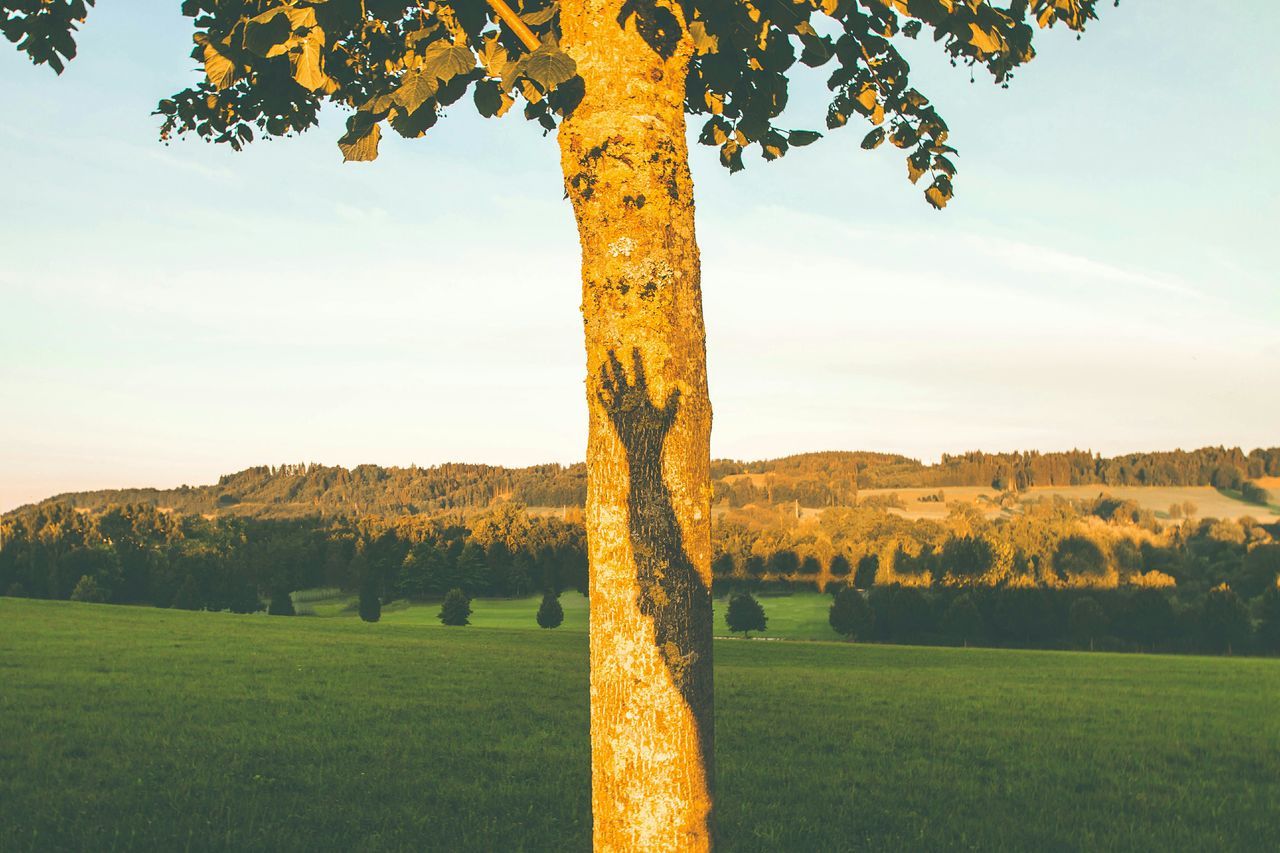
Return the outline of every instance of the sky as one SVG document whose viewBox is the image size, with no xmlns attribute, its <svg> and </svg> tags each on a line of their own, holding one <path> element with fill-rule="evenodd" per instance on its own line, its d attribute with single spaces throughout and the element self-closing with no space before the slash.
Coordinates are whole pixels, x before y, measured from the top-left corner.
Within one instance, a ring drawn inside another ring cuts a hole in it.
<svg viewBox="0 0 1280 853">
<path fill-rule="evenodd" d="M 154 103 L 194 81 L 189 25 L 175 0 L 136 0 L 92 9 L 75 59 L 60 78 L 0 44 L 0 512 L 64 490 L 205 483 L 250 465 L 290 462 L 402 465 L 463 461 L 515 465 L 583 459 L 586 427 L 578 245 L 553 139 L 516 114 L 485 121 L 463 100 L 421 140 L 386 135 L 375 164 L 343 164 L 335 143 L 345 116 L 335 109 L 302 137 L 254 143 L 240 154 L 193 139 L 159 144 Z M 1274 142 L 1280 127 L 1280 57 L 1271 44 L 1280 6 L 1168 0 L 1158 6 L 1125 0 L 1077 40 L 1067 31 L 1037 33 L 1038 56 L 1005 90 L 950 66 L 931 40 L 909 45 L 915 85 L 938 105 L 959 151 L 955 201 L 942 213 L 927 206 L 896 149 L 859 150 L 865 128 L 849 126 L 772 164 L 751 153 L 746 171 L 730 177 L 711 148 L 692 146 L 717 457 L 756 459 L 822 449 L 878 449 L 933 461 L 944 451 L 1087 448 L 1105 454 L 1209 445 L 1270 446 L 1280 443 L 1280 278 L 1274 258 L 1280 194 Z M 821 129 L 827 95 L 819 72 L 796 78 L 785 126 Z"/>
</svg>

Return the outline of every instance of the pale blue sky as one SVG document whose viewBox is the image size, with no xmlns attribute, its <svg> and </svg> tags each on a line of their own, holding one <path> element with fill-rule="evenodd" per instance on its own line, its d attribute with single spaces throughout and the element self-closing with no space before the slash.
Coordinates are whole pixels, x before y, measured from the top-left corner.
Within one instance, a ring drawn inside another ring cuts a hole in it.
<svg viewBox="0 0 1280 853">
<path fill-rule="evenodd" d="M 0 219 L 0 510 L 68 489 L 206 482 L 252 464 L 304 461 L 398 465 L 472 461 L 517 465 L 582 459 L 585 435 L 577 243 L 553 140 L 516 115 L 485 122 L 463 101 L 422 141 L 387 138 L 375 165 L 341 165 L 339 112 L 302 138 L 254 144 L 242 155 L 193 140 L 158 144 L 154 103 L 193 80 L 189 26 L 173 0 L 101 3 L 81 35 L 81 55 L 60 79 L 0 43 L 0 148 L 5 194 Z M 1125 0 L 1077 43 L 1067 32 L 1040 34 L 1039 56 L 1005 91 L 947 65 L 930 41 L 912 51 L 916 84 L 939 105 L 960 151 L 956 201 L 942 214 L 927 208 L 896 150 L 859 151 L 862 127 L 843 130 L 772 165 L 752 156 L 747 172 L 729 177 L 706 147 L 693 150 L 717 456 L 756 458 L 817 449 L 882 449 L 931 459 L 945 451 L 1090 448 L 1107 453 L 1211 444 L 1280 444 L 1280 289 L 1273 255 L 1280 212 L 1275 143 L 1280 124 L 1280 62 L 1271 42 L 1280 14 L 1273 3 L 1221 4 L 1210 21 L 1191 0 L 1154 4 Z M 814 74 L 794 87 L 791 126 L 821 128 L 825 92 Z"/>
</svg>

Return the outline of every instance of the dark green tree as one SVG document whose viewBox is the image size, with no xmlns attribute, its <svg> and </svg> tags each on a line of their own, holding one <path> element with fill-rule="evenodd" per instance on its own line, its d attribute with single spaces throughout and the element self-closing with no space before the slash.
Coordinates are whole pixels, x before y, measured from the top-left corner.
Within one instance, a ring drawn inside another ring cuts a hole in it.
<svg viewBox="0 0 1280 853">
<path fill-rule="evenodd" d="M 742 593 L 731 596 L 725 615 L 726 624 L 731 632 L 741 632 L 748 637 L 751 630 L 762 632 L 766 631 L 767 619 L 764 609 L 757 599 L 748 593 Z"/>
<path fill-rule="evenodd" d="M 270 602 L 268 608 L 268 615 L 277 616 L 292 616 L 296 615 L 296 611 L 292 601 L 291 595 L 289 590 L 284 588 L 277 588 L 272 591 Z"/>
<path fill-rule="evenodd" d="M 190 610 L 199 610 L 202 606 L 202 601 L 198 584 L 194 576 L 187 575 L 172 598 L 171 607 L 175 609 Z"/>
<path fill-rule="evenodd" d="M 83 575 L 77 583 L 71 594 L 70 599 L 74 601 L 92 603 L 104 603 L 108 598 L 106 591 L 101 588 L 93 575 Z"/>
<path fill-rule="evenodd" d="M 836 554 L 831 559 L 828 570 L 831 575 L 835 577 L 845 577 L 851 572 L 851 567 L 848 558 L 842 554 Z"/>
<path fill-rule="evenodd" d="M 1090 651 L 1094 649 L 1095 641 L 1106 633 L 1108 626 L 1108 621 L 1106 613 L 1096 600 L 1090 597 L 1081 597 L 1071 603 L 1068 613 L 1069 628 L 1073 638 L 1079 644 L 1088 644 Z"/>
<path fill-rule="evenodd" d="M 942 629 L 945 634 L 960 641 L 965 647 L 972 641 L 980 641 L 985 634 L 985 621 L 970 594 L 964 593 L 953 599 L 944 612 L 941 622 Z"/>
<path fill-rule="evenodd" d="M 1280 578 L 1280 544 L 1272 543 L 1252 545 L 1244 556 L 1239 574 L 1232 584 L 1242 598 L 1248 600 L 1264 593 L 1267 589 L 1275 587 Z"/>
<path fill-rule="evenodd" d="M 462 589 L 454 588 L 447 593 L 442 604 L 438 617 L 443 624 L 449 626 L 464 626 L 469 624 L 469 617 L 472 613 L 470 599 Z"/>
<path fill-rule="evenodd" d="M 375 623 L 380 620 L 382 605 L 379 582 L 376 574 L 371 571 L 366 573 L 359 586 L 358 612 L 361 619 L 366 622 Z"/>
<path fill-rule="evenodd" d="M 537 624 L 543 629 L 553 629 L 558 627 L 562 624 L 564 617 L 563 609 L 558 597 L 555 593 L 547 592 L 543 596 L 536 615 Z"/>
<path fill-rule="evenodd" d="M 1224 585 L 1209 591 L 1201 606 L 1199 623 L 1203 641 L 1208 649 L 1215 652 L 1228 654 L 1247 650 L 1252 632 L 1252 623 L 1247 609 L 1236 593 Z"/>
<path fill-rule="evenodd" d="M 1086 536 L 1072 535 L 1063 538 L 1057 545 L 1052 555 L 1052 567 L 1059 578 L 1099 578 L 1105 575 L 1107 570 L 1107 556 L 1096 542 Z"/>
<path fill-rule="evenodd" d="M 735 572 L 736 567 L 734 558 L 731 554 L 725 553 L 719 553 L 712 561 L 711 567 L 713 576 L 718 578 L 731 577 Z"/>
<path fill-rule="evenodd" d="M 1260 650 L 1272 654 L 1280 653 L 1280 586 L 1273 585 L 1264 592 L 1261 598 L 1259 610 L 1260 619 L 1257 631 L 1257 643 Z"/>
<path fill-rule="evenodd" d="M 488 593 L 490 589 L 490 577 L 484 549 L 474 542 L 468 541 L 457 558 L 456 573 L 458 584 L 470 597 Z"/>
<path fill-rule="evenodd" d="M 1120 616 L 1114 627 L 1118 634 L 1143 649 L 1154 649 L 1167 641 L 1175 630 L 1176 620 L 1172 605 L 1167 595 L 1158 589 L 1140 588 L 1129 593 L 1124 602 Z"/>
<path fill-rule="evenodd" d="M 866 641 L 870 640 L 874 635 L 876 616 L 863 594 L 857 589 L 851 586 L 847 586 L 836 594 L 835 598 L 829 609 L 829 623 L 835 632 L 848 639 Z"/>
<path fill-rule="evenodd" d="M 854 587 L 863 590 L 869 590 L 874 585 L 879 566 L 878 556 L 874 554 L 867 554 L 859 559 L 854 577 Z"/>
</svg>

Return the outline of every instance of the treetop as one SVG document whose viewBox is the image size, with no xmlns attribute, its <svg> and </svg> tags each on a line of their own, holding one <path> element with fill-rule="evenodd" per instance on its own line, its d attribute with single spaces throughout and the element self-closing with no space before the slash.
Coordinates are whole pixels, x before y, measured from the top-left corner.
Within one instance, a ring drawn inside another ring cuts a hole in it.
<svg viewBox="0 0 1280 853">
<path fill-rule="evenodd" d="M 374 160 L 384 124 L 409 139 L 425 135 L 449 107 L 468 95 L 481 116 L 500 117 L 519 104 L 524 115 L 550 132 L 580 101 L 584 88 L 572 57 L 559 46 L 559 0 L 351 0 L 182 0 L 182 12 L 193 20 L 193 58 L 203 67 L 204 79 L 159 103 L 162 140 L 185 132 L 238 149 L 258 136 L 288 136 L 316 125 L 321 104 L 328 100 L 352 111 L 339 144 L 345 160 Z M 721 163 L 734 173 L 744 167 L 743 153 L 754 146 L 767 161 L 821 138 L 819 131 L 776 126 L 789 100 L 790 71 L 797 65 L 831 69 L 825 85 L 831 93 L 825 128 L 833 131 L 857 116 L 871 125 L 860 146 L 872 150 L 887 141 L 905 153 L 909 181 L 929 175 L 925 198 L 938 209 L 950 201 L 955 171 L 947 125 L 928 98 L 910 83 L 910 66 L 896 47 L 904 39 L 932 38 L 956 65 L 985 68 L 996 82 L 1006 86 L 1017 68 L 1034 58 L 1034 30 L 1061 24 L 1079 33 L 1095 17 L 1098 0 L 1011 0 L 1006 4 L 972 0 L 624 0 L 619 23 L 634 26 L 659 55 L 669 56 L 687 28 L 693 47 L 686 89 L 686 112 L 704 118 L 699 140 L 719 149 Z M 96 0 L 0 0 L 0 31 L 36 64 L 47 64 L 59 74 L 76 54 L 75 33 Z"/>
</svg>

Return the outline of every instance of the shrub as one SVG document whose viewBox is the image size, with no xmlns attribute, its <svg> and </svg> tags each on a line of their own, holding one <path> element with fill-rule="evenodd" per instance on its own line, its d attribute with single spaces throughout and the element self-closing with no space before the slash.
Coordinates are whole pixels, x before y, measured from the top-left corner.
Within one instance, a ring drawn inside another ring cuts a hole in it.
<svg viewBox="0 0 1280 853">
<path fill-rule="evenodd" d="M 861 592 L 852 586 L 847 586 L 837 593 L 829 611 L 829 624 L 839 634 L 849 639 L 871 640 L 875 629 L 875 613 Z"/>
<path fill-rule="evenodd" d="M 556 595 L 548 591 L 543 597 L 536 615 L 537 624 L 543 629 L 553 629 L 558 627 L 562 624 L 564 616 L 563 609 Z"/>
<path fill-rule="evenodd" d="M 1241 485 L 1241 494 L 1243 499 L 1247 502 L 1264 506 L 1269 504 L 1271 499 L 1270 492 L 1253 481 L 1244 481 Z"/>
<path fill-rule="evenodd" d="M 446 596 L 442 604 L 438 617 L 443 624 L 449 626 L 464 626 L 469 624 L 469 617 L 472 612 L 470 604 L 470 598 L 459 588 L 453 588 Z"/>
<path fill-rule="evenodd" d="M 831 558 L 828 570 L 831 575 L 837 577 L 845 577 L 850 573 L 851 567 L 847 558 L 842 554 L 837 554 Z"/>
<path fill-rule="evenodd" d="M 730 600 L 725 616 L 725 621 L 731 632 L 743 632 L 745 636 L 749 636 L 750 631 L 754 630 L 762 632 L 766 630 L 767 618 L 761 604 L 749 593 L 742 593 L 733 596 Z"/>
<path fill-rule="evenodd" d="M 100 587 L 93 575 L 82 575 L 71 594 L 70 599 L 73 601 L 93 603 L 104 603 L 108 597 L 105 590 Z"/>
</svg>

